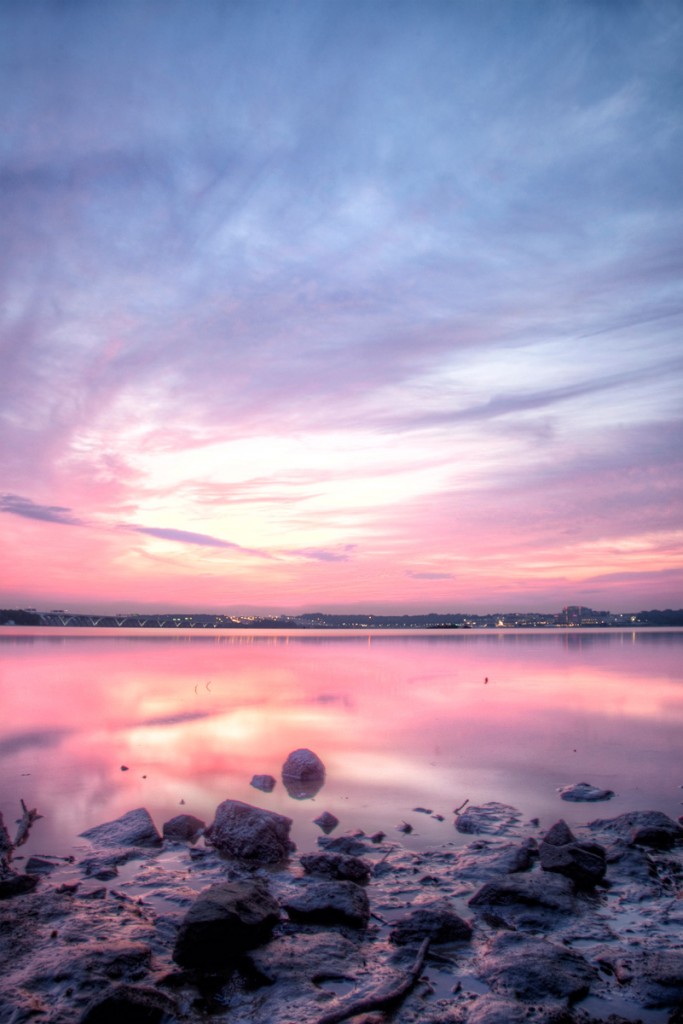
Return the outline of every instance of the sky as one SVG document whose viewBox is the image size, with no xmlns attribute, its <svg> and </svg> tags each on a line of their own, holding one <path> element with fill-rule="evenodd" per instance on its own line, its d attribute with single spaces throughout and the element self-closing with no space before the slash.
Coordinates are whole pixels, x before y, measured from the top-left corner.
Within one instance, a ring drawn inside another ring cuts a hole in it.
<svg viewBox="0 0 683 1024">
<path fill-rule="evenodd" d="M 683 606 L 683 388 L 682 213 L 683 7 L 675 0 L 102 0 L 3 0 L 0 17 L 0 606 L 81 611 L 437 611 L 556 610 L 570 603 L 618 611 Z"/>
</svg>

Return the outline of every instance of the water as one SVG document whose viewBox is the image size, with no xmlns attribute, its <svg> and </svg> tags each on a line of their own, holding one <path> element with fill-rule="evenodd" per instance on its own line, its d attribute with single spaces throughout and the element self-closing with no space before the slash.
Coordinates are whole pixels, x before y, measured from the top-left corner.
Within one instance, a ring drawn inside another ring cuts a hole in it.
<svg viewBox="0 0 683 1024">
<path fill-rule="evenodd" d="M 142 805 L 148 808 L 160 829 L 165 820 L 184 811 L 211 822 L 216 805 L 228 796 L 272 809 L 294 818 L 292 835 L 300 850 L 313 848 L 319 830 L 311 821 L 326 809 L 341 819 L 339 829 L 381 830 L 399 839 L 396 827 L 406 820 L 414 831 L 401 839 L 415 850 L 444 842 L 470 841 L 453 830 L 453 809 L 463 803 L 504 802 L 548 825 L 562 816 L 572 825 L 634 809 L 659 809 L 676 818 L 683 812 L 683 630 L 596 630 L 302 633 L 1 629 L 0 636 L 0 807 L 8 824 L 19 814 L 19 798 L 42 813 L 25 851 L 65 855 L 81 845 L 79 832 Z M 326 784 L 313 800 L 292 800 L 280 781 L 280 768 L 290 750 L 311 747 L 327 765 Z M 556 788 L 579 780 L 616 791 L 613 801 L 591 805 L 562 802 Z M 275 790 L 268 795 L 249 786 L 252 775 L 266 773 L 279 779 Z M 444 821 L 414 810 L 417 805 L 444 817 Z"/>
</svg>

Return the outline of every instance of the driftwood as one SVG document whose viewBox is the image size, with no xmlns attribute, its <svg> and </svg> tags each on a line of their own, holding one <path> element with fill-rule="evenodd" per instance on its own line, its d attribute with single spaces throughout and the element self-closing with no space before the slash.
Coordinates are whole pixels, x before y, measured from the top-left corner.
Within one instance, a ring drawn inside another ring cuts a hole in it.
<svg viewBox="0 0 683 1024">
<path fill-rule="evenodd" d="M 315 1024 L 336 1024 L 350 1017 L 375 1010 L 382 1009 L 405 997 L 413 987 L 421 974 L 427 953 L 430 939 L 425 937 L 419 948 L 415 961 L 406 974 L 398 983 L 382 991 L 367 994 L 363 996 L 351 996 L 344 1000 L 340 1000 L 338 1006 L 318 1019 Z"/>
<path fill-rule="evenodd" d="M 28 840 L 31 828 L 35 821 L 43 817 L 34 809 L 29 810 L 22 798 L 21 803 L 23 815 L 17 822 L 18 827 L 14 841 L 11 840 L 3 819 L 0 812 L 0 858 L 5 865 L 9 865 L 15 850 Z"/>
</svg>

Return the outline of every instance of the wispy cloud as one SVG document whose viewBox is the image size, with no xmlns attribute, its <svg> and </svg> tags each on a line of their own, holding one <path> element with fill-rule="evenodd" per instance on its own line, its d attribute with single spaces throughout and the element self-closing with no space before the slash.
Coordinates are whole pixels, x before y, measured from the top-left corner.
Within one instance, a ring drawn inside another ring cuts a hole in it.
<svg viewBox="0 0 683 1024">
<path fill-rule="evenodd" d="M 0 498 L 0 511 L 30 519 L 70 526 L 81 526 L 85 525 L 84 521 L 74 515 L 71 509 L 66 507 L 50 505 L 42 505 L 34 502 L 28 498 L 12 494 L 2 494 Z"/>
<path fill-rule="evenodd" d="M 152 537 L 177 543 L 233 550 L 242 553 L 268 559 L 273 557 L 267 552 L 243 547 L 238 544 L 213 536 L 201 533 L 172 528 L 152 527 L 133 524 L 122 524 L 120 528 L 147 535 Z"/>
</svg>

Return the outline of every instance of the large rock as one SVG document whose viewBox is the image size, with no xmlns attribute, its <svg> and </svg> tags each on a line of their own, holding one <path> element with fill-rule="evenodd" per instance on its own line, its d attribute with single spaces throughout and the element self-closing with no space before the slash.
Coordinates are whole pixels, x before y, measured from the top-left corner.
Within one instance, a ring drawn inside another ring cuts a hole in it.
<svg viewBox="0 0 683 1024">
<path fill-rule="evenodd" d="M 328 925 L 342 924 L 355 928 L 365 928 L 369 920 L 369 904 L 367 894 L 362 887 L 351 881 L 327 881 L 307 884 L 284 902 L 284 906 L 291 919 L 297 922 Z"/>
<path fill-rule="evenodd" d="M 205 838 L 219 851 L 232 857 L 265 863 L 276 863 L 287 858 L 295 845 L 288 839 L 293 820 L 288 817 L 235 800 L 226 800 L 217 807 L 215 819 L 206 831 Z"/>
<path fill-rule="evenodd" d="M 174 961 L 184 967 L 211 970 L 229 966 L 232 959 L 244 952 L 266 942 L 279 918 L 278 904 L 263 884 L 251 881 L 217 883 L 201 893 L 186 915 L 180 926 L 173 953 Z"/>
<path fill-rule="evenodd" d="M 320 758 L 313 752 L 306 748 L 300 748 L 289 754 L 282 768 L 282 779 L 289 796 L 295 799 L 308 799 L 314 797 L 321 789 L 325 780 L 325 767 Z"/>
<path fill-rule="evenodd" d="M 144 808 L 139 808 L 125 814 L 119 818 L 84 831 L 80 835 L 98 846 L 125 846 L 152 847 L 161 845 L 162 840 L 148 811 Z"/>
<path fill-rule="evenodd" d="M 571 878 L 579 888 L 592 888 L 604 878 L 606 867 L 606 857 L 604 848 L 598 844 L 578 842 L 565 822 L 560 819 L 548 832 L 539 845 L 540 864 L 543 870 L 561 874 Z"/>
<path fill-rule="evenodd" d="M 573 1002 L 587 995 L 596 976 L 596 972 L 581 955 L 565 947 L 540 939 L 508 933 L 494 937 L 485 954 L 480 960 L 478 974 L 497 994 L 514 997 L 527 1003 L 539 1003 L 549 998 L 566 1000 Z"/>
<path fill-rule="evenodd" d="M 439 900 L 418 908 L 397 921 L 390 934 L 390 941 L 398 945 L 419 944 L 427 937 L 435 944 L 470 940 L 472 933 L 472 927 L 454 912 L 446 901 Z"/>
</svg>

